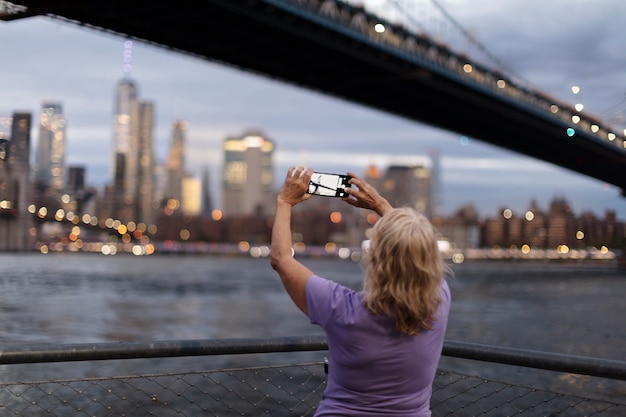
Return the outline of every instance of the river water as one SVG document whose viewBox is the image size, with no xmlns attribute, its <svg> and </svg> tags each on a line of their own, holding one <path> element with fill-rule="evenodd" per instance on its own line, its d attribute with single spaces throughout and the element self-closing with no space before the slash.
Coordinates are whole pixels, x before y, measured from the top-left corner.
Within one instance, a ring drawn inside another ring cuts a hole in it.
<svg viewBox="0 0 626 417">
<path fill-rule="evenodd" d="M 35 344 L 80 343 L 228 338 L 242 338 L 323 335 L 291 302 L 266 258 L 155 255 L 146 257 L 123 255 L 68 254 L 0 254 L 0 346 L 5 349 L 15 346 Z M 468 262 L 454 266 L 454 277 L 449 279 L 453 300 L 447 335 L 448 340 L 461 341 L 620 360 L 626 360 L 626 270 L 620 270 L 613 263 L 523 262 Z M 354 288 L 360 288 L 363 270 L 360 264 L 345 260 L 321 259 L 303 259 L 305 263 L 316 273 Z M 31 368 L 2 367 L 3 378 L 41 378 L 52 369 L 69 368 L 61 363 Z M 117 371 L 129 373 L 128 361 Z M 157 367 L 166 363 L 156 360 Z"/>
</svg>

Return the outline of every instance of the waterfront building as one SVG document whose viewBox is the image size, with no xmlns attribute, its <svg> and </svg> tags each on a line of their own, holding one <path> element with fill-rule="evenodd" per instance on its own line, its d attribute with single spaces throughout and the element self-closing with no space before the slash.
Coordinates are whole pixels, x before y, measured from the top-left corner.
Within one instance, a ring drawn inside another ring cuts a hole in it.
<svg viewBox="0 0 626 417">
<path fill-rule="evenodd" d="M 57 102 L 44 102 L 41 108 L 41 112 L 39 120 L 39 137 L 38 146 L 36 151 L 35 172 L 35 183 L 38 190 L 51 195 L 55 195 L 60 193 L 64 190 L 65 182 L 65 176 L 66 122 L 63 113 L 61 104 Z"/>
<path fill-rule="evenodd" d="M 273 210 L 274 203 L 273 178 L 273 159 L 274 145 L 272 141 L 261 134 L 256 132 L 249 132 L 239 137 L 230 137 L 224 140 L 223 144 L 224 156 L 223 179 L 223 211 L 225 215 L 258 215 L 267 214 Z"/>
<path fill-rule="evenodd" d="M 12 117 L 0 118 L 0 251 L 18 251 L 27 250 L 32 247 L 32 238 L 29 232 L 33 225 L 32 215 L 28 213 L 27 206 L 31 202 L 32 192 L 30 177 L 30 151 L 31 113 L 27 112 L 14 112 Z"/>
</svg>

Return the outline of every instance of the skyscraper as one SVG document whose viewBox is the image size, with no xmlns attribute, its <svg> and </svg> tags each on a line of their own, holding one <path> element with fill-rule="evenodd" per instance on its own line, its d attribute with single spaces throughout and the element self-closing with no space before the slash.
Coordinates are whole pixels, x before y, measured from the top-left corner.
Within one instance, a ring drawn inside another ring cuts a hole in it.
<svg viewBox="0 0 626 417">
<path fill-rule="evenodd" d="M 113 125 L 113 182 L 105 209 L 101 215 L 112 216 L 124 222 L 130 221 L 148 223 L 152 222 L 154 207 L 154 178 L 155 168 L 153 146 L 154 103 L 139 101 L 138 96 L 138 88 L 131 79 L 125 77 L 117 83 Z"/>
<path fill-rule="evenodd" d="M 141 222 L 147 224 L 153 223 L 154 207 L 154 187 L 155 165 L 153 149 L 154 109 L 154 104 L 151 102 L 139 102 L 136 108 L 136 113 L 133 114 L 133 124 L 134 128 L 132 139 L 133 146 L 131 148 L 136 149 L 131 159 L 135 168 L 135 181 L 129 181 L 130 186 L 126 195 L 134 197 L 134 202 L 133 213 L 130 219 L 138 223 Z"/>
<path fill-rule="evenodd" d="M 35 182 L 38 189 L 53 194 L 59 193 L 63 191 L 65 183 L 65 152 L 66 142 L 65 131 L 66 123 L 63 115 L 61 103 L 52 102 L 43 102 L 39 123 L 39 140 L 36 154 L 35 169 Z"/>
<path fill-rule="evenodd" d="M 137 88 L 134 82 L 127 78 L 123 78 L 117 83 L 116 90 L 113 129 L 113 184 L 115 193 L 123 199 L 126 193 L 125 190 L 130 189 L 130 182 L 131 173 L 133 169 L 132 162 L 133 157 L 131 147 L 132 125 L 132 115 L 133 109 L 137 106 L 138 96 Z"/>
<path fill-rule="evenodd" d="M 182 198 L 182 182 L 185 175 L 185 140 L 186 122 L 178 120 L 173 123 L 173 128 L 171 142 L 166 163 L 167 173 L 166 186 L 164 195 L 164 199 L 174 199 L 181 202 Z"/>
<path fill-rule="evenodd" d="M 224 140 L 223 146 L 224 152 L 223 189 L 223 210 L 225 215 L 247 215 L 267 213 L 272 209 L 274 199 L 272 187 L 273 181 L 273 157 L 274 145 L 272 141 L 258 133 L 249 132 L 240 137 L 230 137 Z"/>
</svg>

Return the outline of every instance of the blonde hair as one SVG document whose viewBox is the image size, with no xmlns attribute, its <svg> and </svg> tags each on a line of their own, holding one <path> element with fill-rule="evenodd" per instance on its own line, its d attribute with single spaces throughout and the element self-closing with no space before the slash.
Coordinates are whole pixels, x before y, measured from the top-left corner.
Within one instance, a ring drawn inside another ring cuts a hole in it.
<svg viewBox="0 0 626 417">
<path fill-rule="evenodd" d="M 368 310 L 375 314 L 385 314 L 395 319 L 397 329 L 401 334 L 416 335 L 423 329 L 431 329 L 441 300 L 441 283 L 448 270 L 439 251 L 435 230 L 425 216 L 410 208 L 398 208 L 388 212 L 375 224 L 366 261 L 363 301 Z"/>
</svg>

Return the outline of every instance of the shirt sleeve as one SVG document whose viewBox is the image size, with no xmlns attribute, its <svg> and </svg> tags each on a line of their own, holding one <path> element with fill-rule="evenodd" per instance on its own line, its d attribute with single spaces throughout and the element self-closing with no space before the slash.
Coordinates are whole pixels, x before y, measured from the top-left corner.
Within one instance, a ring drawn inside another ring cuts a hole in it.
<svg viewBox="0 0 626 417">
<path fill-rule="evenodd" d="M 314 275 L 308 279 L 305 287 L 307 302 L 307 306 L 311 323 L 319 325 L 325 330 L 333 317 L 337 318 L 342 317 L 349 311 L 354 310 L 350 307 L 353 299 L 352 295 L 353 291 L 333 281 Z"/>
</svg>

